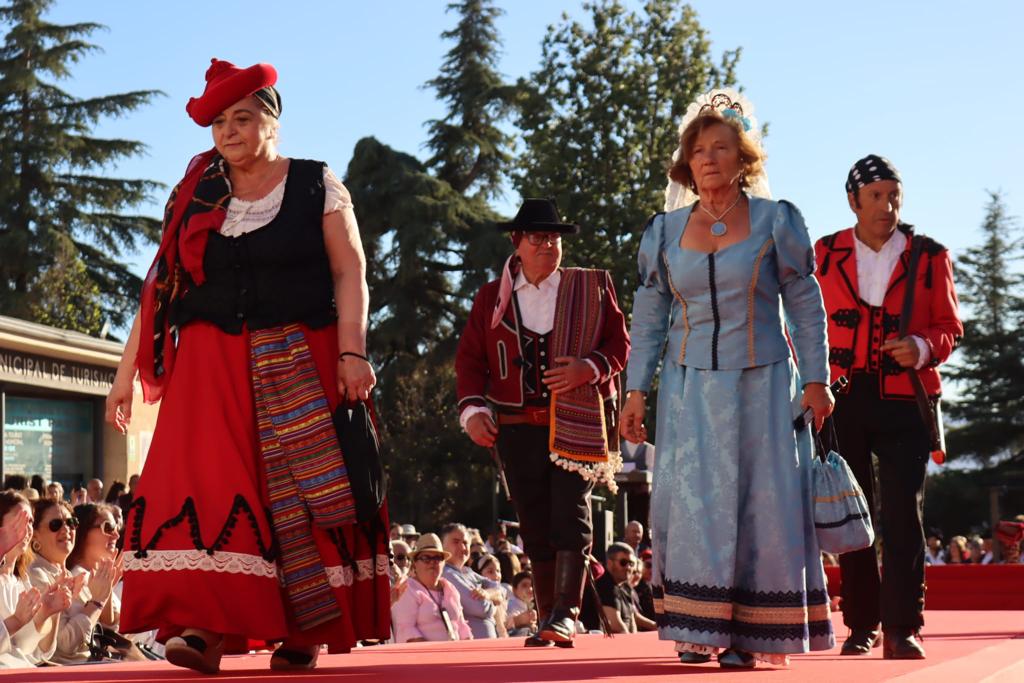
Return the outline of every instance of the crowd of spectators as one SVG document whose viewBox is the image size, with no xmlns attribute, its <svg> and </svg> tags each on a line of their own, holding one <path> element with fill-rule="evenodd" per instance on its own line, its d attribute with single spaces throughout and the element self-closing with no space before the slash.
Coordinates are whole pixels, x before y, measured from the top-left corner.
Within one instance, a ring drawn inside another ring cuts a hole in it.
<svg viewBox="0 0 1024 683">
<path fill-rule="evenodd" d="M 29 480 L 20 475 L 8 475 L 0 497 L 0 669 L 106 661 L 161 659 L 162 655 L 154 633 L 123 635 L 119 632 L 121 575 L 120 536 L 123 525 L 123 506 L 131 503 L 131 489 L 123 483 L 114 481 L 104 498 L 102 481 L 95 479 L 73 488 L 67 501 L 62 483 L 45 481 L 38 474 Z"/>
</svg>

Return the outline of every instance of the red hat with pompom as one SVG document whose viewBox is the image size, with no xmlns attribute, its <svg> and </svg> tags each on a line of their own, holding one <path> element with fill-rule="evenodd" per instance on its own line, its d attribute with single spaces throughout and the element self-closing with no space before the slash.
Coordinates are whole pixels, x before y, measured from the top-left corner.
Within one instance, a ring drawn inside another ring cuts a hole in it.
<svg viewBox="0 0 1024 683">
<path fill-rule="evenodd" d="M 277 79 L 277 71 L 271 64 L 261 63 L 242 69 L 229 62 L 213 58 L 205 76 L 206 86 L 203 94 L 198 98 L 190 98 L 186 106 L 187 113 L 199 126 L 208 127 L 220 113 L 238 101 L 276 83 Z"/>
</svg>

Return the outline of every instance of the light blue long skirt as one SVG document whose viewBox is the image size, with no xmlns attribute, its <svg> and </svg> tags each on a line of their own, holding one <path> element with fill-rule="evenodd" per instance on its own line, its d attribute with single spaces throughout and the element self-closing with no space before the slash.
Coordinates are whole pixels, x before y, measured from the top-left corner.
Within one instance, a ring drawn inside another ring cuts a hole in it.
<svg viewBox="0 0 1024 683">
<path fill-rule="evenodd" d="M 654 561 L 653 579 L 660 638 L 686 644 L 679 649 L 734 648 L 755 653 L 789 654 L 834 647 L 824 572 L 814 531 L 810 493 L 812 448 L 809 429 L 795 434 L 792 420 L 799 412 L 800 390 L 794 369 L 789 360 L 745 370 L 700 370 L 666 362 L 661 372 L 651 514 Z"/>
</svg>

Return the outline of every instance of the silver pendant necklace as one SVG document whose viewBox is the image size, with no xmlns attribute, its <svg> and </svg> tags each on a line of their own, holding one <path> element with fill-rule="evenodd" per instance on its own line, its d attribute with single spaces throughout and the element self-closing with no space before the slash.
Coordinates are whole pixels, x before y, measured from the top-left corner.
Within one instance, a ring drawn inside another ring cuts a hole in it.
<svg viewBox="0 0 1024 683">
<path fill-rule="evenodd" d="M 743 193 L 739 193 L 734 201 L 720 215 L 716 216 L 707 208 L 703 202 L 699 202 L 700 208 L 711 217 L 714 221 L 710 228 L 711 234 L 716 237 L 723 237 L 727 232 L 727 225 L 722 219 L 735 207 Z"/>
</svg>

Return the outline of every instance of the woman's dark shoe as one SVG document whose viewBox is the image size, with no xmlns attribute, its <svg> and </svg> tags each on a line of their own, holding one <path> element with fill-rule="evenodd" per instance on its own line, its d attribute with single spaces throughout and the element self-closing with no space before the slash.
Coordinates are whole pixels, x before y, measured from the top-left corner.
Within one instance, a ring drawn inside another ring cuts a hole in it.
<svg viewBox="0 0 1024 683">
<path fill-rule="evenodd" d="M 679 653 L 680 662 L 684 664 L 701 664 L 708 663 L 711 659 L 711 654 L 705 654 L 689 651 Z"/>
<path fill-rule="evenodd" d="M 315 668 L 320 650 L 319 645 L 314 649 L 310 648 L 294 649 L 281 646 L 273 654 L 270 661 L 270 666 L 271 670 L 279 671 L 300 670 L 309 670 Z"/>
<path fill-rule="evenodd" d="M 756 665 L 756 660 L 752 654 L 731 648 L 725 650 L 718 655 L 718 659 L 719 665 L 723 668 L 754 668 Z"/>
<path fill-rule="evenodd" d="M 883 659 L 925 659 L 927 655 L 917 639 L 918 635 L 915 630 L 906 628 L 885 630 L 883 640 Z"/>
<path fill-rule="evenodd" d="M 188 633 L 178 637 L 170 638 L 165 645 L 166 660 L 174 665 L 207 674 L 215 674 L 219 672 L 219 666 L 224 647 L 224 638 L 219 636 L 217 642 L 210 642 L 195 633 Z"/>
<path fill-rule="evenodd" d="M 853 629 L 841 648 L 841 655 L 860 656 L 869 655 L 872 648 L 877 647 L 880 643 L 879 633 L 877 630 L 861 629 Z"/>
<path fill-rule="evenodd" d="M 550 647 L 554 645 L 552 641 L 542 638 L 535 634 L 525 638 L 524 647 Z"/>
</svg>

